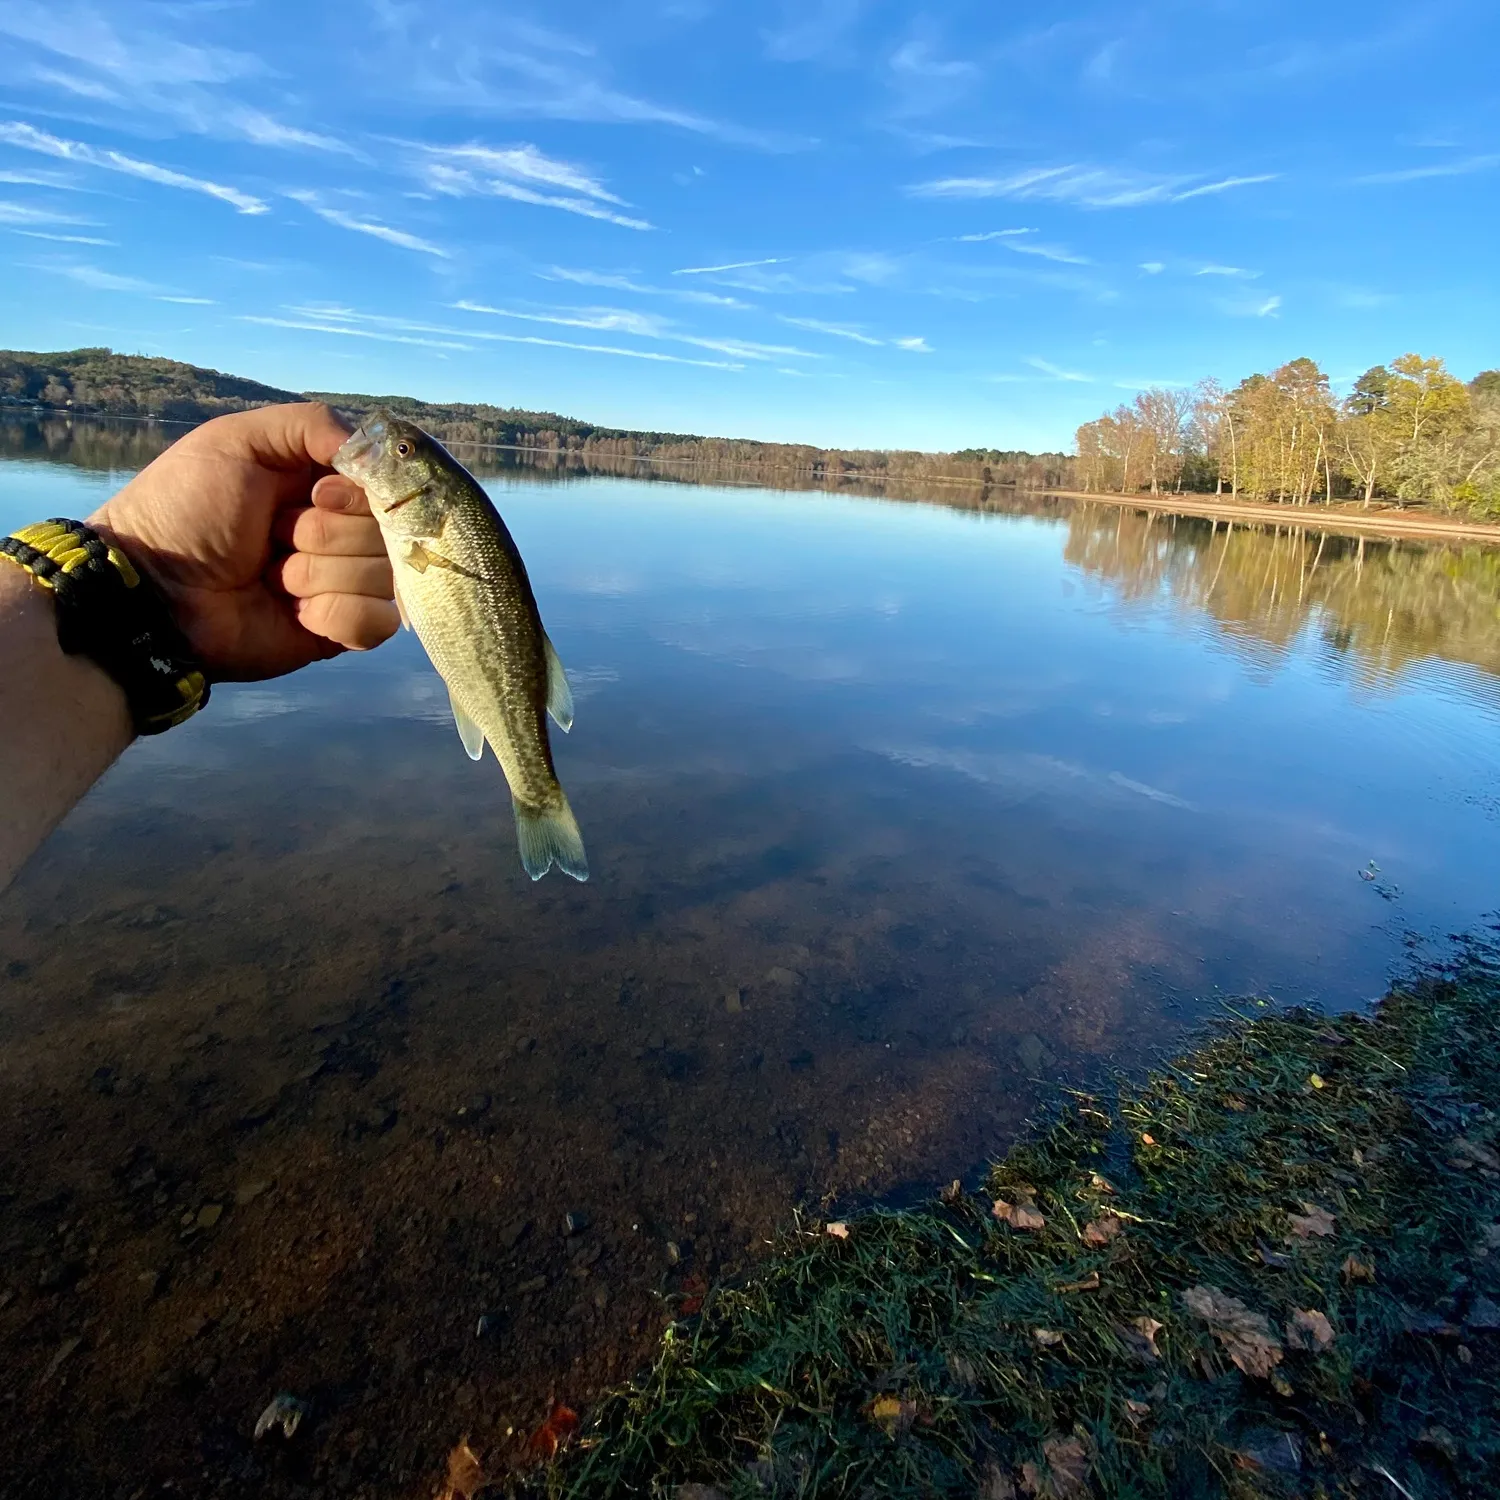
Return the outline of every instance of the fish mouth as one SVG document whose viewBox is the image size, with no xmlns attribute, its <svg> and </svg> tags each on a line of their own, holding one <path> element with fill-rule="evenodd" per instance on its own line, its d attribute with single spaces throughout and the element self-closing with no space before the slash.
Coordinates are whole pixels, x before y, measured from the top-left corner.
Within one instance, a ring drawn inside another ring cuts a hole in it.
<svg viewBox="0 0 1500 1500">
<path fill-rule="evenodd" d="M 338 472 L 358 482 L 370 476 L 381 461 L 388 432 L 388 425 L 383 415 L 375 414 L 365 420 L 337 451 L 332 458 L 332 467 Z"/>
</svg>

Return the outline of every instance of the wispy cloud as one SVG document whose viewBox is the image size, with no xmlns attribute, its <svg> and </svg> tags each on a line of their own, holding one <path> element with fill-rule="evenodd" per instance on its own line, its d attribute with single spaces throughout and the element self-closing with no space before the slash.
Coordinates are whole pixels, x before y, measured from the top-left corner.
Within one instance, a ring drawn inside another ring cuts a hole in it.
<svg viewBox="0 0 1500 1500">
<path fill-rule="evenodd" d="M 1282 297 L 1278 294 L 1259 299 L 1250 297 L 1221 301 L 1218 305 L 1223 312 L 1236 317 L 1246 317 L 1265 318 L 1277 316 L 1282 305 Z"/>
<path fill-rule="evenodd" d="M 487 330 L 457 329 L 335 308 L 291 309 L 294 318 L 246 317 L 250 321 L 321 332 L 454 349 L 472 349 L 470 344 L 431 339 L 428 335 L 443 335 L 459 341 L 466 339 L 543 347 L 715 369 L 744 370 L 743 363 L 705 360 L 654 351 L 584 343 L 527 335 L 501 333 Z M 471 303 L 460 310 L 485 310 Z"/>
<path fill-rule="evenodd" d="M 1095 377 L 1082 373 L 1068 370 L 1042 358 L 1030 357 L 1024 362 L 1054 380 L 1071 383 L 1095 383 Z"/>
<path fill-rule="evenodd" d="M 1277 314 L 1282 304 L 1282 298 L 1278 295 L 1274 295 L 1267 298 L 1255 308 L 1255 316 L 1262 317 L 1273 316 Z"/>
<path fill-rule="evenodd" d="M 441 246 L 367 216 L 359 216 L 346 211 L 324 205 L 315 193 L 298 190 L 287 195 L 307 207 L 320 218 L 340 228 L 370 236 L 399 247 L 442 259 L 451 259 L 450 253 Z"/>
<path fill-rule="evenodd" d="M 918 336 L 898 338 L 892 341 L 895 346 L 909 352 L 924 353 L 930 353 L 934 352 L 923 336 Z"/>
<path fill-rule="evenodd" d="M 820 321 L 815 319 L 778 315 L 781 323 L 849 340 L 866 346 L 881 347 L 885 345 L 886 341 L 868 334 L 854 327 Z"/>
<path fill-rule="evenodd" d="M 993 241 L 1001 241 L 1014 237 L 1026 236 L 1038 233 L 1035 228 L 1025 227 L 1018 227 L 991 231 L 972 233 L 956 236 L 954 241 L 960 243 L 981 243 Z"/>
<path fill-rule="evenodd" d="M 482 196 L 500 197 L 551 208 L 637 230 L 650 230 L 653 226 L 645 220 L 615 211 L 627 204 L 583 168 L 549 157 L 531 144 L 500 148 L 471 143 L 453 147 L 418 145 L 416 163 L 420 177 L 432 191 L 455 197 Z M 563 188 L 566 194 L 543 192 L 540 187 Z"/>
<path fill-rule="evenodd" d="M 1239 267 L 1214 263 L 1202 265 L 1194 274 L 1198 276 L 1209 276 L 1245 279 L 1257 279 L 1262 273 L 1258 271 Z"/>
<path fill-rule="evenodd" d="M 201 305 L 212 305 L 212 299 L 187 296 L 175 292 L 170 288 L 139 278 L 123 275 L 85 264 L 51 263 L 35 267 L 51 274 L 63 276 L 91 290 L 132 294 L 150 297 L 157 301 Z"/>
<path fill-rule="evenodd" d="M 1140 264 L 1139 269 L 1147 275 L 1158 275 L 1165 271 L 1165 264 L 1159 261 L 1149 261 Z"/>
<path fill-rule="evenodd" d="M 234 188 L 129 156 L 119 152 L 57 137 L 24 122 L 0 122 L 0 142 L 50 156 L 132 176 L 161 185 L 201 193 L 227 203 L 243 214 L 263 214 L 269 207 L 263 200 Z"/>
<path fill-rule="evenodd" d="M 652 296 L 663 296 L 694 303 L 748 311 L 751 305 L 738 298 L 693 288 L 671 287 L 657 287 L 637 280 L 626 274 L 551 266 L 546 271 L 535 273 L 542 279 L 568 282 L 575 284 Z"/>
<path fill-rule="evenodd" d="M 1005 176 L 949 177 L 911 185 L 907 190 L 910 196 L 941 199 L 980 199 L 995 198 L 1060 202 L 1088 208 L 1119 208 L 1177 202 L 1246 185 L 1274 180 L 1275 174 L 1230 178 L 1195 185 L 1193 176 L 1166 176 L 1073 164 L 1064 166 L 1032 168 Z"/>
<path fill-rule="evenodd" d="M 1353 179 L 1359 185 L 1378 185 L 1395 184 L 1428 179 L 1462 176 L 1488 171 L 1500 166 L 1500 154 L 1489 154 L 1453 161 L 1366 175 Z"/>
<path fill-rule="evenodd" d="M 705 275 L 722 273 L 764 266 L 789 263 L 790 257 L 774 257 L 769 258 L 728 263 L 716 265 L 681 268 L 673 271 L 672 275 Z"/>
<path fill-rule="evenodd" d="M 14 226 L 19 225 L 68 225 L 85 224 L 89 222 L 51 209 L 32 205 L 0 200 L 0 225 Z"/>
<path fill-rule="evenodd" d="M 52 242 L 103 247 L 114 247 L 118 242 L 99 237 L 51 232 L 24 228 L 12 228 L 13 233 L 31 238 Z M 5 224 L 4 206 L 0 204 L 0 224 Z"/>
<path fill-rule="evenodd" d="M 791 346 L 765 344 L 742 340 L 701 336 L 678 331 L 667 320 L 629 310 L 611 309 L 572 309 L 544 312 L 499 307 L 466 300 L 451 305 L 457 310 L 497 317 L 609 332 L 621 332 L 634 336 L 683 343 L 751 360 L 795 357 L 816 359 L 822 356 Z"/>
<path fill-rule="evenodd" d="M 363 157 L 363 153 L 347 143 L 329 135 L 311 131 L 277 120 L 261 111 L 247 108 L 237 108 L 227 112 L 226 121 L 236 133 L 253 144 L 284 149 L 307 149 L 354 157 Z"/>
</svg>

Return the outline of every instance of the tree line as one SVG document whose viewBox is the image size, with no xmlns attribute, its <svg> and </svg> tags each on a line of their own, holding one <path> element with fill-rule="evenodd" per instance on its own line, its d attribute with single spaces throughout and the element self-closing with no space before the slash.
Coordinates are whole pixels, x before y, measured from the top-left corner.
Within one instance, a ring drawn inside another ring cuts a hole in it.
<svg viewBox="0 0 1500 1500">
<path fill-rule="evenodd" d="M 1328 376 L 1309 358 L 1297 358 L 1266 374 L 1251 375 L 1231 390 L 1210 379 L 1190 389 L 1159 387 L 1143 390 L 1129 403 L 1077 428 L 1075 482 L 1084 492 L 1161 493 L 1187 489 L 1303 506 L 1355 498 L 1367 508 L 1378 498 L 1483 514 L 1500 514 L 1500 370 L 1485 371 L 1466 383 L 1449 373 L 1440 359 L 1408 354 L 1366 371 L 1342 401 L 1332 393 Z"/>
</svg>

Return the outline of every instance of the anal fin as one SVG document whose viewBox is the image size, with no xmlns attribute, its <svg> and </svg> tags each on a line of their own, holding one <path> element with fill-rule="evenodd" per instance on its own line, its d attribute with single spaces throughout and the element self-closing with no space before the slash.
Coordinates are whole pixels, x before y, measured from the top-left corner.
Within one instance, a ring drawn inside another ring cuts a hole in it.
<svg viewBox="0 0 1500 1500">
<path fill-rule="evenodd" d="M 485 743 L 485 736 L 483 731 L 462 708 L 452 694 L 450 689 L 450 702 L 459 736 L 470 759 L 476 761 L 480 760 L 483 754 Z"/>
<path fill-rule="evenodd" d="M 557 724 L 565 733 L 570 731 L 574 720 L 574 708 L 571 691 L 564 668 L 549 638 L 544 635 L 543 640 L 547 671 L 547 710 Z"/>
</svg>

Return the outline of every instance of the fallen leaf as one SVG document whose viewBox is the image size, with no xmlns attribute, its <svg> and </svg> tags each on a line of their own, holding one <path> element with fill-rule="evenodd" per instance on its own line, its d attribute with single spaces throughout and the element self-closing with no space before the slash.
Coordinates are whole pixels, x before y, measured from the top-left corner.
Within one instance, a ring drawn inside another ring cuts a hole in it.
<svg viewBox="0 0 1500 1500">
<path fill-rule="evenodd" d="M 1139 1425 L 1150 1417 L 1152 1409 L 1148 1403 L 1126 1397 L 1124 1404 L 1128 1420 L 1134 1425 Z"/>
<path fill-rule="evenodd" d="M 872 1420 L 886 1428 L 888 1435 L 899 1435 L 909 1430 L 917 1414 L 916 1402 L 887 1395 L 875 1398 L 869 1409 Z"/>
<path fill-rule="evenodd" d="M 1273 1250 L 1261 1242 L 1257 1241 L 1257 1252 L 1262 1262 L 1269 1267 L 1280 1269 L 1288 1269 L 1292 1264 L 1292 1258 L 1287 1255 Z"/>
<path fill-rule="evenodd" d="M 1300 1469 L 1302 1460 L 1300 1443 L 1293 1433 L 1269 1429 L 1252 1429 L 1244 1434 L 1235 1453 L 1235 1466 L 1243 1470 L 1272 1472 L 1287 1476 L 1295 1475 Z"/>
<path fill-rule="evenodd" d="M 1142 1133 L 1141 1138 L 1142 1143 L 1149 1147 L 1155 1147 L 1157 1143 L 1153 1136 L 1148 1133 Z"/>
<path fill-rule="evenodd" d="M 1240 1113 L 1246 1112 L 1249 1106 L 1243 1098 L 1235 1095 L 1224 1095 L 1223 1100 L 1224 1105 L 1233 1112 Z"/>
<path fill-rule="evenodd" d="M 942 1202 L 951 1206 L 959 1203 L 964 1195 L 961 1180 L 953 1179 L 948 1186 L 942 1189 L 940 1194 Z"/>
<path fill-rule="evenodd" d="M 683 1287 L 683 1298 L 678 1310 L 682 1316 L 693 1316 L 701 1311 L 708 1289 L 707 1281 L 700 1273 L 693 1273 L 684 1280 Z"/>
<path fill-rule="evenodd" d="M 828 1223 L 825 1227 L 825 1234 L 843 1240 L 848 1240 L 850 1231 L 846 1222 L 837 1221 Z"/>
<path fill-rule="evenodd" d="M 1032 1332 L 1036 1342 L 1043 1347 L 1053 1347 L 1064 1342 L 1065 1335 L 1059 1331 L 1042 1328 L 1035 1328 Z"/>
<path fill-rule="evenodd" d="M 1301 1215 L 1289 1214 L 1288 1218 L 1292 1233 L 1287 1238 L 1329 1237 L 1335 1233 L 1335 1216 L 1322 1208 L 1310 1203 L 1304 1202 L 1302 1206 L 1304 1211 Z"/>
<path fill-rule="evenodd" d="M 1296 1349 L 1320 1351 L 1331 1346 L 1335 1339 L 1335 1333 L 1328 1319 L 1320 1310 L 1294 1310 L 1285 1327 L 1286 1341 L 1289 1346 Z"/>
<path fill-rule="evenodd" d="M 1347 1281 L 1373 1283 L 1377 1277 L 1373 1261 L 1363 1259 L 1351 1252 L 1342 1264 L 1341 1273 Z"/>
<path fill-rule="evenodd" d="M 1155 1343 L 1156 1336 L 1165 1325 L 1149 1316 L 1136 1317 L 1129 1325 L 1118 1324 L 1115 1331 L 1131 1356 L 1143 1364 L 1160 1359 L 1160 1353 Z"/>
<path fill-rule="evenodd" d="M 1020 1469 L 1021 1477 L 1020 1485 L 1023 1493 L 1030 1497 L 1041 1497 L 1044 1493 L 1044 1482 L 1041 1469 L 1037 1464 L 1028 1461 L 1022 1464 Z"/>
<path fill-rule="evenodd" d="M 1481 1232 L 1481 1243 L 1484 1249 L 1489 1250 L 1500 1249 L 1500 1223 L 1493 1223 L 1482 1227 Z"/>
<path fill-rule="evenodd" d="M 1326 1087 L 1326 1081 L 1318 1073 L 1314 1072 L 1309 1076 L 1309 1083 L 1313 1089 L 1320 1090 Z"/>
<path fill-rule="evenodd" d="M 1064 1438 L 1055 1438 L 1043 1443 L 1043 1453 L 1047 1463 L 1050 1493 L 1060 1500 L 1071 1500 L 1088 1495 L 1088 1450 L 1081 1438 L 1074 1435 Z"/>
<path fill-rule="evenodd" d="M 486 1482 L 480 1461 L 464 1439 L 454 1447 L 448 1456 L 445 1486 L 439 1500 L 469 1500 L 485 1486 Z"/>
<path fill-rule="evenodd" d="M 1016 1488 L 1013 1482 L 996 1461 L 991 1460 L 986 1466 L 981 1476 L 975 1500 L 1015 1500 Z"/>
<path fill-rule="evenodd" d="M 1187 1310 L 1208 1324 L 1210 1331 L 1225 1349 L 1233 1363 L 1247 1375 L 1268 1379 L 1283 1356 L 1282 1347 L 1264 1316 L 1253 1311 L 1238 1299 L 1216 1288 L 1197 1285 L 1181 1294 L 1181 1299 Z"/>
<path fill-rule="evenodd" d="M 1435 1424 L 1421 1430 L 1414 1440 L 1416 1445 L 1430 1448 L 1442 1453 L 1446 1457 L 1453 1461 L 1458 1455 L 1458 1443 L 1451 1431 L 1443 1426 Z"/>
<path fill-rule="evenodd" d="M 1002 1199 L 997 1199 L 992 1210 L 993 1216 L 999 1221 L 1005 1223 L 1018 1230 L 1035 1230 L 1045 1226 L 1046 1220 L 1038 1210 L 1026 1203 L 1012 1204 Z"/>
<path fill-rule="evenodd" d="M 1475 1141 L 1465 1136 L 1457 1136 L 1453 1142 L 1450 1161 L 1453 1165 L 1466 1169 L 1475 1165 L 1492 1170 L 1500 1170 L 1500 1157 L 1493 1148 L 1483 1143 Z"/>
<path fill-rule="evenodd" d="M 1074 1292 L 1098 1290 L 1101 1284 L 1099 1273 L 1095 1271 L 1090 1273 L 1087 1277 L 1077 1281 L 1056 1285 L 1055 1290 L 1059 1293 L 1070 1293 Z"/>
<path fill-rule="evenodd" d="M 578 1418 L 575 1412 L 562 1403 L 554 1402 L 546 1419 L 529 1440 L 528 1445 L 531 1451 L 546 1458 L 555 1456 L 559 1448 L 578 1428 Z"/>
<path fill-rule="evenodd" d="M 1115 1239 L 1123 1229 L 1123 1220 L 1113 1214 L 1105 1214 L 1098 1219 L 1087 1224 L 1082 1231 L 1082 1238 L 1085 1243 L 1092 1246 L 1103 1246 Z"/>
<path fill-rule="evenodd" d="M 678 1486 L 674 1493 L 674 1500 L 728 1500 L 728 1496 L 718 1487 L 704 1483 L 690 1482 Z"/>
<path fill-rule="evenodd" d="M 1115 1194 L 1117 1190 L 1105 1177 L 1097 1173 L 1092 1173 L 1090 1179 L 1091 1185 L 1095 1190 L 1109 1194 Z"/>
</svg>

